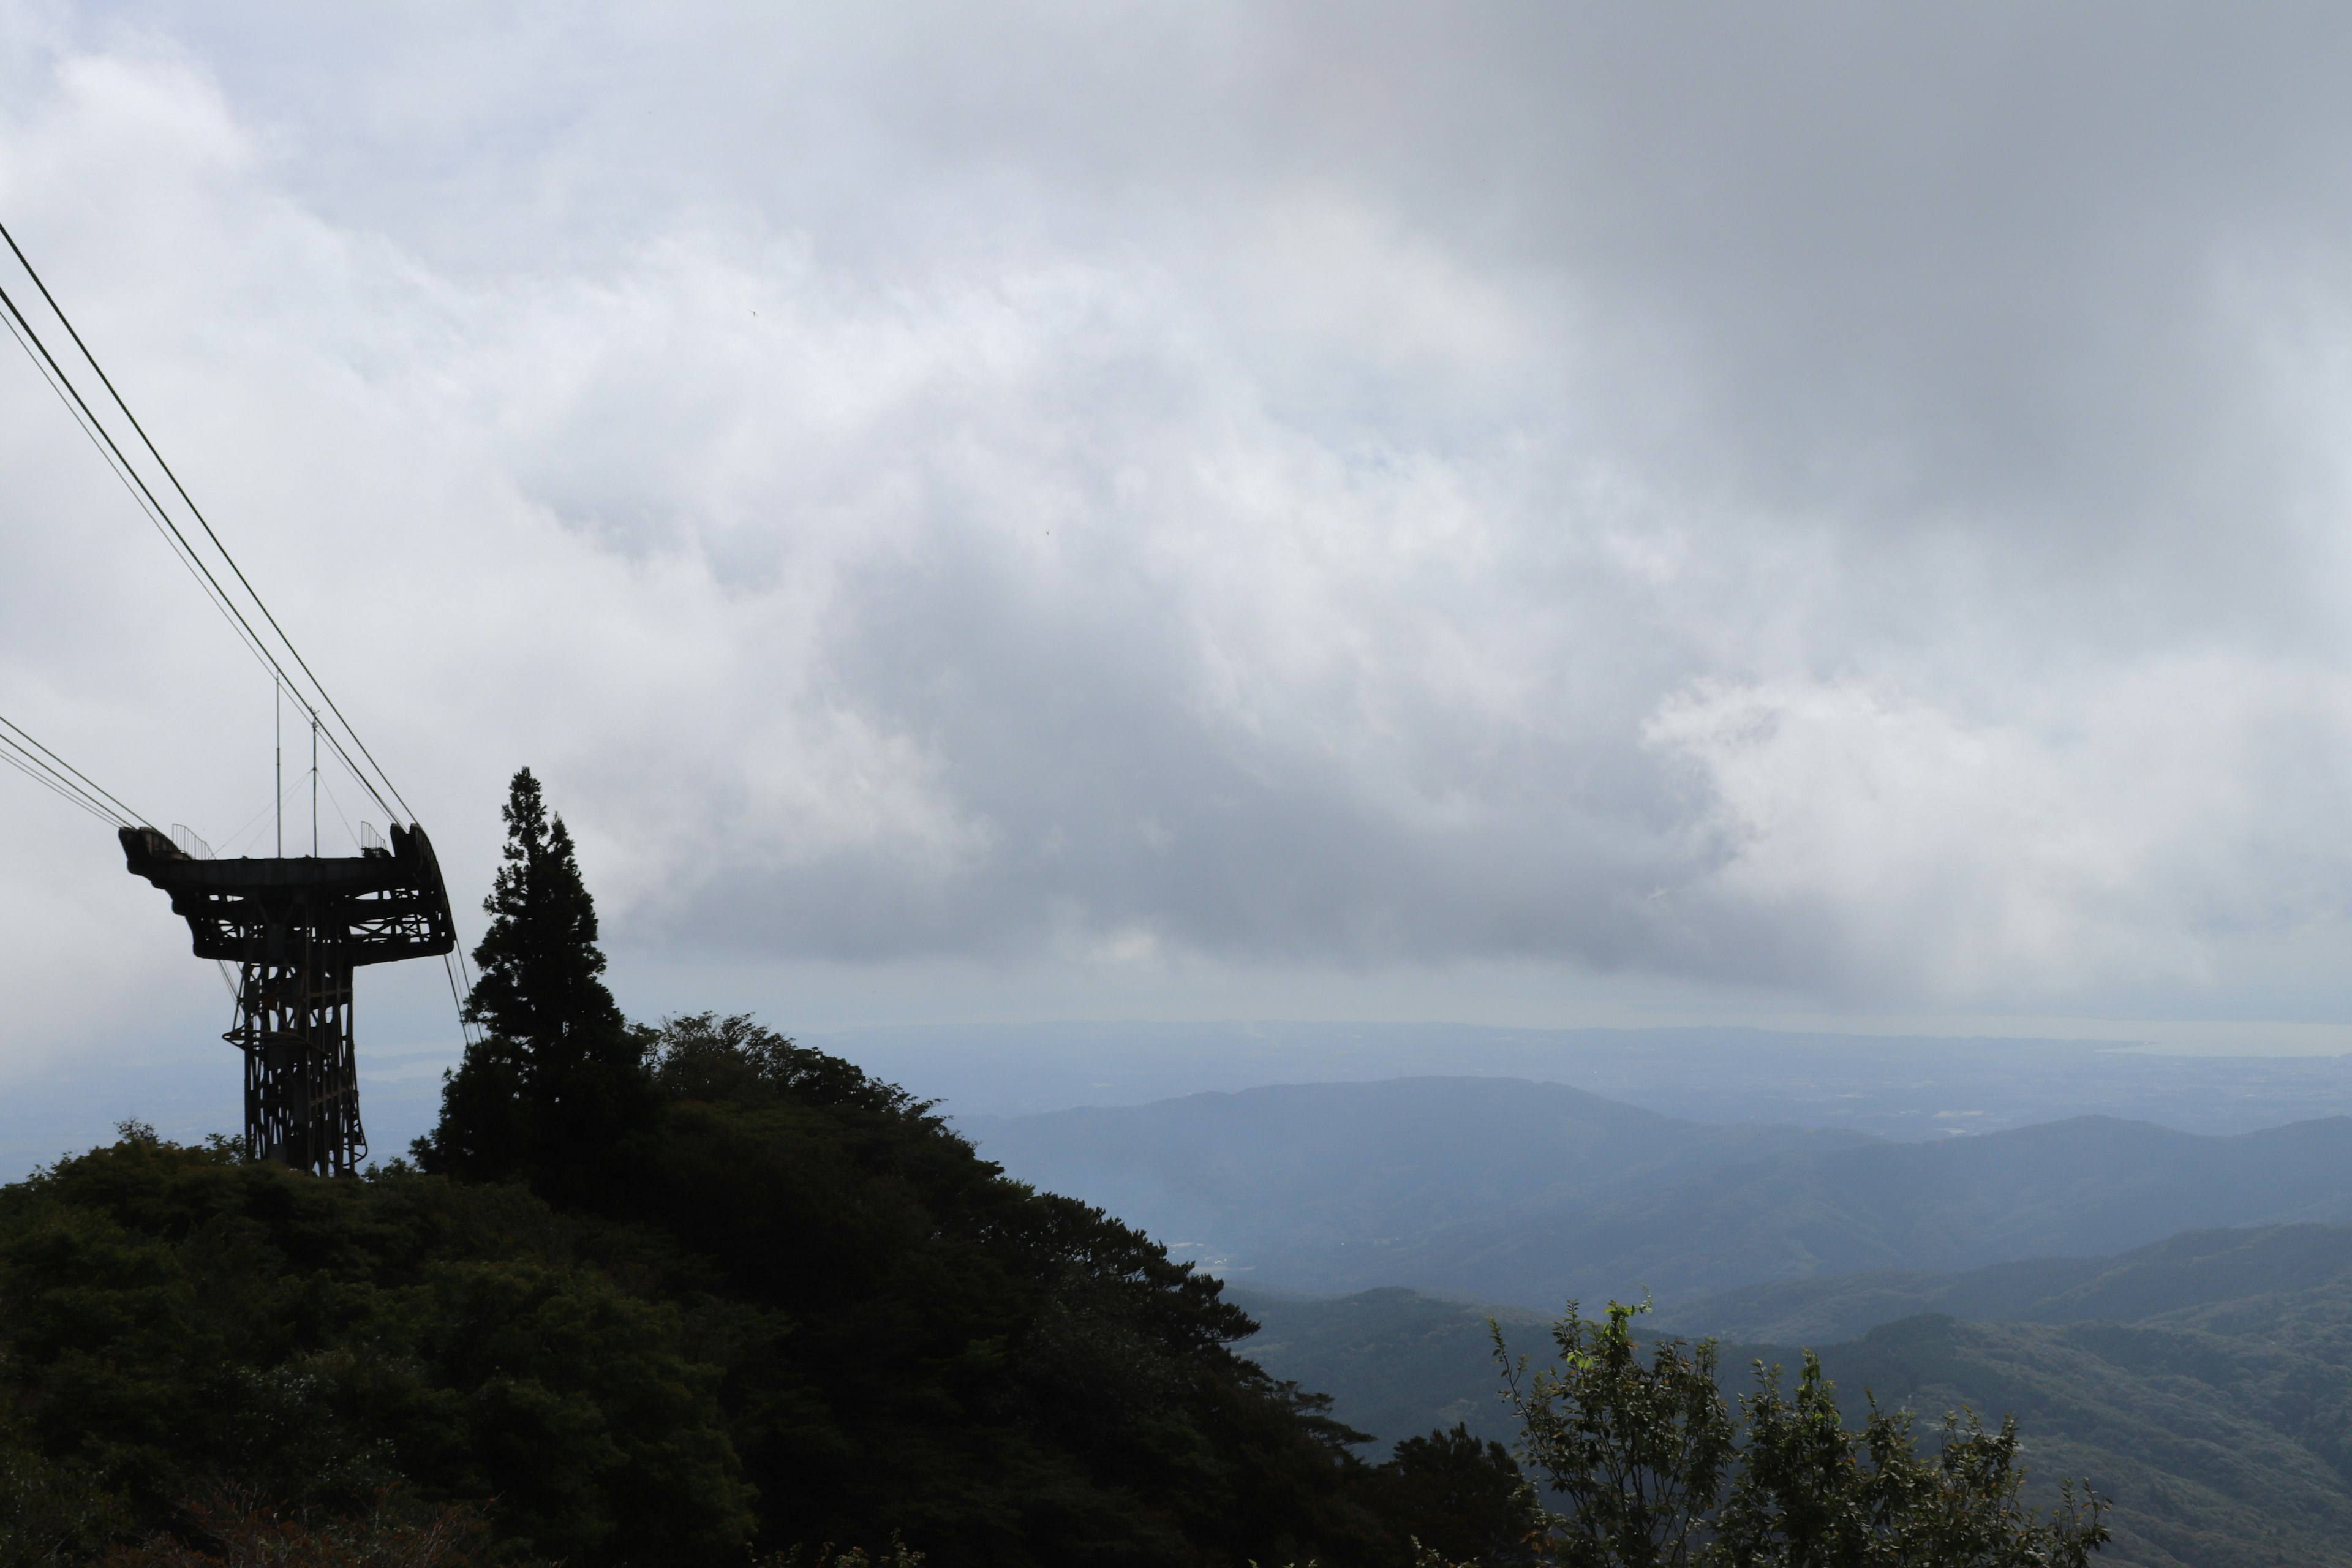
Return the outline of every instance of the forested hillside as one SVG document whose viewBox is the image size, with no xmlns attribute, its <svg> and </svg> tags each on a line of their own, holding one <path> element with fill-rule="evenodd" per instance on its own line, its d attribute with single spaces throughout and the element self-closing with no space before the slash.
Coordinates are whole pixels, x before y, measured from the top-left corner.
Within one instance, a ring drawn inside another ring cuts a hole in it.
<svg viewBox="0 0 2352 1568">
<path fill-rule="evenodd" d="M 2045 1502 L 2055 1479 L 2080 1475 L 2117 1503 L 2104 1562 L 2146 1568 L 2250 1568 L 2255 1564 L 2352 1563 L 2352 1227 L 2299 1226 L 2188 1234 L 2120 1258 L 2063 1260 L 1952 1276 L 1904 1276 L 1915 1292 L 1939 1281 L 1947 1303 L 2002 1310 L 2034 1321 L 1960 1321 L 1947 1314 L 1906 1315 L 1837 1343 L 1808 1335 L 1722 1345 L 1726 1386 L 1744 1392 L 1754 1359 L 1795 1368 L 1805 1344 L 1816 1346 L 1853 1421 L 1864 1415 L 1866 1394 L 1932 1415 L 1965 1404 L 1990 1419 L 2014 1413 L 2029 1437 L 2026 1461 Z M 1391 1289 L 1330 1300 L 1276 1296 L 1234 1291 L 1265 1327 L 1242 1347 L 1278 1376 L 1308 1376 L 1335 1395 L 1334 1415 L 1389 1439 L 1454 1419 L 1507 1436 L 1510 1422 L 1482 1309 Z M 1822 1300 L 1843 1306 L 1895 1300 L 1885 1278 L 1805 1282 Z M 1492 1310 L 1512 1349 L 1543 1355 L 1548 1347 L 1538 1316 L 1506 1307 Z M 1712 1304 L 1719 1323 L 1741 1302 L 1768 1302 L 1776 1292 L 1740 1292 Z M 1696 1309 L 1679 1322 L 1644 1324 L 1653 1338 L 1700 1327 L 1706 1314 Z"/>
<path fill-rule="evenodd" d="M 1381 1529 L 1357 1491 L 1369 1480 L 1312 1407 L 1224 1348 L 1249 1322 L 1147 1238 L 1085 1206 L 1005 1183 L 919 1109 L 842 1065 L 754 1031 L 715 1032 L 689 1020 L 657 1043 L 665 1100 L 629 1150 L 625 1204 L 551 1204 L 519 1184 L 462 1182 L 400 1168 L 339 1184 L 134 1135 L 0 1193 L 0 1340 L 15 1502 L 86 1546 L 173 1525 L 185 1504 L 246 1488 L 315 1518 L 365 1514 L 377 1490 L 477 1509 L 509 1555 L 579 1563 L 685 1563 L 825 1540 L 880 1546 L 896 1528 L 941 1563 L 1214 1562 L 1377 1547 Z"/>
<path fill-rule="evenodd" d="M 1885 1271 L 1776 1282 L 1724 1292 L 1660 1314 L 1662 1329 L 1734 1340 L 1818 1343 L 1856 1337 L 1882 1323 L 1928 1311 L 1965 1320 L 2018 1321 L 2144 1321 L 2168 1312 L 2310 1292 L 2352 1298 L 2352 1226 L 2297 1225 L 2188 1232 L 2116 1257 L 2034 1258 L 1959 1273 Z"/>
</svg>

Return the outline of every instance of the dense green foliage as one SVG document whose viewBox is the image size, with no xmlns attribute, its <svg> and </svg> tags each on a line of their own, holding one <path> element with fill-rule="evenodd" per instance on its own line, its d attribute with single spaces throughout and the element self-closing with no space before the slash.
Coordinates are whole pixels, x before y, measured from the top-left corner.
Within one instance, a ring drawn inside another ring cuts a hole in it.
<svg viewBox="0 0 2352 1568">
<path fill-rule="evenodd" d="M 1514 1568 L 1543 1560 L 1546 1550 L 1542 1513 L 1515 1459 L 1499 1441 L 1477 1438 L 1458 1424 L 1452 1428 L 1402 1439 L 1377 1473 L 1380 1504 L 1397 1531 L 1417 1546 L 1416 1560 L 1476 1563 L 1481 1568 Z"/>
<path fill-rule="evenodd" d="M 1601 1321 L 1582 1320 L 1573 1303 L 1554 1329 L 1557 1363 L 1531 1373 L 1524 1357 L 1509 1368 L 1510 1398 L 1524 1422 L 1523 1450 L 1549 1489 L 1549 1558 L 1570 1568 L 2082 1568 L 2107 1538 L 2099 1504 L 2067 1493 L 2049 1518 L 2037 1517 L 2020 1502 L 2019 1440 L 2013 1417 L 1990 1434 L 1969 1415 L 1947 1415 L 1932 1454 L 1919 1451 L 1911 1415 L 1868 1406 L 1862 1425 L 1849 1427 L 1818 1362 L 1808 1352 L 1793 1396 L 1780 1388 L 1778 1368 L 1758 1368 L 1757 1387 L 1732 1405 L 1724 1398 L 1711 1343 L 1654 1342 L 1645 1360 L 1631 1331 L 1637 1309 L 1612 1304 Z"/>
<path fill-rule="evenodd" d="M 1004 1182 L 922 1106 L 843 1063 L 734 1019 L 698 1018 L 671 1026 L 653 1068 L 668 1101 L 664 1133 L 634 1171 L 628 1215 L 672 1238 L 727 1326 L 744 1464 L 771 1510 L 838 1540 L 887 1519 L 934 1554 L 974 1561 L 1211 1561 L 1370 1531 L 1345 1498 L 1344 1431 L 1223 1347 L 1251 1326 L 1209 1279 L 1170 1262 L 1159 1246 L 1086 1205 Z"/>
<path fill-rule="evenodd" d="M 84 1542 L 170 1526 L 182 1505 L 236 1483 L 321 1518 L 362 1510 L 383 1489 L 481 1506 L 505 1555 L 627 1563 L 705 1563 L 752 1545 L 882 1543 L 895 1528 L 938 1563 L 1224 1563 L 1321 1552 L 1372 1561 L 1389 1538 L 1362 1499 L 1374 1475 L 1345 1456 L 1347 1432 L 1224 1347 L 1250 1325 L 1206 1280 L 1097 1211 L 1005 1182 L 904 1095 L 739 1020 L 696 1018 L 664 1033 L 651 1074 L 666 1093 L 663 1121 L 633 1152 L 626 1214 L 557 1208 L 516 1184 L 463 1184 L 401 1168 L 327 1183 L 216 1151 L 126 1139 L 0 1192 L 0 1346 L 9 1420 L 8 1472 Z"/>
<path fill-rule="evenodd" d="M 697 1356 L 680 1308 L 626 1290 L 584 1256 L 583 1233 L 519 1189 L 460 1186 L 399 1170 L 362 1181 L 323 1182 L 215 1149 L 184 1149 L 129 1138 L 0 1192 L 0 1268 L 8 1398 L 16 1431 L 102 1514 L 152 1531 L 224 1487 L 253 1488 L 305 1512 L 352 1513 L 404 1482 L 427 1499 L 497 1500 L 500 1539 L 533 1556 L 660 1561 L 725 1550 L 748 1539 L 752 1520 L 716 1395 L 719 1371 Z"/>
</svg>

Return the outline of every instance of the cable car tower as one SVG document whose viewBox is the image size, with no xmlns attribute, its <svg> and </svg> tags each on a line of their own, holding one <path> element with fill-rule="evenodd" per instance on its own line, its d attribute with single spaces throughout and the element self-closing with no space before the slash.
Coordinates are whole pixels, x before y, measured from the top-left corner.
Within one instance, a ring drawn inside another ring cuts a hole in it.
<svg viewBox="0 0 2352 1568">
<path fill-rule="evenodd" d="M 195 858 L 151 826 L 119 829 L 129 869 L 171 895 L 173 911 L 188 921 L 195 955 L 238 966 L 237 1023 L 223 1037 L 243 1051 L 246 1152 L 325 1176 L 354 1173 L 369 1149 L 360 1116 L 352 1028 L 353 972 L 359 966 L 450 953 L 457 941 L 446 887 L 429 840 L 420 827 L 392 824 L 390 847 L 365 846 L 358 858 Z"/>
<path fill-rule="evenodd" d="M 284 697 L 291 697 L 307 715 L 312 731 L 312 855 L 284 855 L 282 786 L 277 856 L 215 860 L 192 834 L 178 843 L 7 720 L 0 717 L 0 760 L 116 827 L 129 870 L 163 890 L 192 932 L 194 954 L 235 968 L 236 1022 L 224 1037 L 244 1055 L 245 1154 L 321 1175 L 353 1174 L 369 1152 L 360 1113 L 352 1026 L 354 971 L 413 957 L 442 957 L 458 993 L 456 932 L 446 886 L 429 838 L 115 387 L 3 224 L 0 238 L 38 295 L 40 324 L 0 285 L 0 319 L 186 570 Z M 357 857 L 328 858 L 318 854 L 316 799 L 320 741 L 392 822 L 388 846 L 362 823 Z M 53 320 L 72 346 L 62 357 L 43 339 L 41 326 Z"/>
</svg>

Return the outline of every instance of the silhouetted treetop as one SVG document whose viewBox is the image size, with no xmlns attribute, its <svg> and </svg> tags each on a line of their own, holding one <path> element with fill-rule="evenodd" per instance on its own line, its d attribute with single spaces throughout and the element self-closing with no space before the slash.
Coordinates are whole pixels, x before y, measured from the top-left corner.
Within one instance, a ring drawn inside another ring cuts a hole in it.
<svg viewBox="0 0 2352 1568">
<path fill-rule="evenodd" d="M 845 1106 L 889 1114 L 919 1115 L 933 1102 L 918 1100 L 904 1089 L 874 1079 L 850 1062 L 797 1043 L 757 1023 L 751 1015 L 707 1012 L 667 1019 L 656 1037 L 651 1061 L 656 1082 L 672 1098 L 757 1104 L 789 1097 L 813 1105 Z"/>
</svg>

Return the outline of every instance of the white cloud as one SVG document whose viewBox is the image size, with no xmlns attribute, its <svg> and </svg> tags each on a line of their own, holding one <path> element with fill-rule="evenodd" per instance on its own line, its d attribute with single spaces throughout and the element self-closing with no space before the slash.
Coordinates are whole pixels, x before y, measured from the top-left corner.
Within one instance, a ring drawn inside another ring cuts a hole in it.
<svg viewBox="0 0 2352 1568">
<path fill-rule="evenodd" d="M 1425 15 L 1034 5 L 976 22 L 594 12 L 289 20 L 262 7 L 0 10 L 0 205 L 438 837 L 468 902 L 488 873 L 504 774 L 530 762 L 579 831 L 616 944 L 671 960 L 1166 966 L 1617 966 L 1813 996 L 1998 1006 L 2275 983 L 2262 944 L 2322 993 L 2343 949 L 2345 685 L 2344 295 L 2326 266 L 2343 227 L 2308 199 L 2351 123 L 2283 23 L 2192 165 L 2169 163 L 2107 127 L 2169 112 L 2147 80 L 2200 68 L 2197 40 L 2163 44 L 2077 110 L 2036 69 L 2073 70 L 2084 38 L 2025 9 L 1873 25 L 1830 60 L 1797 46 L 1819 19 L 1713 40 L 1627 14 L 1564 23 L 1534 7 L 1432 35 Z M 152 811 L 222 839 L 268 801 L 268 694 L 28 374 L 0 374 L 0 707 Z M 27 960 L 0 959 L 30 1031 L 102 1031 L 203 986 L 141 889 L 30 795 L 0 881 Z M 138 1001 L 82 1024 L 90 986 Z M 2284 140 L 2278 100 L 2319 129 Z"/>
<path fill-rule="evenodd" d="M 1693 938 L 1743 955 L 1760 978 L 1811 966 L 1824 984 L 1885 995 L 1958 1002 L 1989 994 L 2065 997 L 2091 982 L 2148 985 L 2211 980 L 2211 943 L 2250 933 L 2273 937 L 2343 920 L 2352 837 L 2333 807 L 2352 784 L 2352 692 L 2341 678 L 2211 654 L 2156 660 L 2052 700 L 2024 693 L 1999 717 L 1970 716 L 1895 690 L 1852 682 L 1701 683 L 1668 700 L 1648 727 L 1650 743 L 1684 764 L 1704 806 L 1688 828 L 1706 869 L 1660 899 L 1660 913 Z"/>
</svg>

